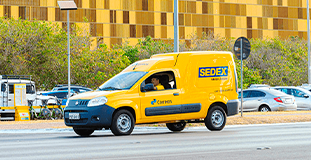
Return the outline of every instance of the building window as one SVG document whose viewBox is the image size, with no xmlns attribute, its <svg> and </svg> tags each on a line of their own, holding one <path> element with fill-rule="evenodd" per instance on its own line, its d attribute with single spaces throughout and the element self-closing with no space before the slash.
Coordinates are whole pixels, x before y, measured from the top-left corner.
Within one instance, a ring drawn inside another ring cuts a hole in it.
<svg viewBox="0 0 311 160">
<path fill-rule="evenodd" d="M 148 0 L 142 0 L 142 10 L 147 11 L 148 11 Z"/>
<path fill-rule="evenodd" d="M 123 11 L 123 23 L 124 23 L 128 24 L 129 22 L 129 11 Z"/>
<path fill-rule="evenodd" d="M 26 7 L 24 6 L 20 6 L 19 9 L 19 16 L 20 18 L 25 20 L 26 18 Z"/>
<path fill-rule="evenodd" d="M 161 13 L 161 25 L 166 25 L 167 24 L 167 20 L 166 13 Z"/>
<path fill-rule="evenodd" d="M 116 11 L 115 10 L 111 10 L 110 13 L 110 23 L 116 23 Z"/>
<path fill-rule="evenodd" d="M 136 26 L 134 25 L 130 25 L 130 37 L 135 38 L 136 38 Z"/>
<path fill-rule="evenodd" d="M 11 6 L 4 6 L 4 15 L 5 17 L 10 18 L 11 16 Z"/>
</svg>

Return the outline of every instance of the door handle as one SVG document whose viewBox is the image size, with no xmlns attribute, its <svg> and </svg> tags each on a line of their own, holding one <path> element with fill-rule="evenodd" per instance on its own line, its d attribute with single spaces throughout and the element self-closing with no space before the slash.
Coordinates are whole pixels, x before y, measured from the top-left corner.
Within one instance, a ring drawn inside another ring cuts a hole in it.
<svg viewBox="0 0 311 160">
<path fill-rule="evenodd" d="M 263 99 L 258 99 L 258 101 L 261 101 Z"/>
<path fill-rule="evenodd" d="M 179 93 L 173 93 L 174 96 L 179 96 Z"/>
</svg>

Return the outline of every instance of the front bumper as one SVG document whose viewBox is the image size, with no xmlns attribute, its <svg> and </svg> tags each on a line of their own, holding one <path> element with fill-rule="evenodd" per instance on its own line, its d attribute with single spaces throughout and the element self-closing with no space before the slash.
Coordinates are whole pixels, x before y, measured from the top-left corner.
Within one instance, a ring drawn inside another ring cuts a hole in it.
<svg viewBox="0 0 311 160">
<path fill-rule="evenodd" d="M 277 105 L 271 106 L 271 111 L 296 111 L 297 109 L 297 105 L 295 104 L 279 104 Z"/>
<path fill-rule="evenodd" d="M 107 105 L 104 105 L 92 107 L 87 107 L 87 104 L 89 100 L 70 100 L 69 104 L 68 105 L 64 110 L 64 117 L 65 125 L 67 126 L 83 128 L 106 128 L 111 126 L 112 116 L 115 109 Z M 69 113 L 79 113 L 80 119 L 77 120 L 69 119 Z"/>
<path fill-rule="evenodd" d="M 227 109 L 228 111 L 227 116 L 230 116 L 235 115 L 239 113 L 240 101 L 237 99 L 233 100 L 229 100 L 226 105 L 227 105 Z"/>
</svg>

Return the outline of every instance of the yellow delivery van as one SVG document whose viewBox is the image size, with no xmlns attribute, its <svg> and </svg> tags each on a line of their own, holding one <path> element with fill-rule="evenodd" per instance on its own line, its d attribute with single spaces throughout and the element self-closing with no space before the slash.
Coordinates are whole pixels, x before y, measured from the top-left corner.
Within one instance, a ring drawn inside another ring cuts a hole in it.
<svg viewBox="0 0 311 160">
<path fill-rule="evenodd" d="M 114 135 L 127 135 L 131 134 L 136 124 L 161 123 L 166 123 L 167 128 L 172 131 L 182 131 L 185 127 L 187 123 L 204 123 L 209 130 L 216 131 L 222 130 L 226 123 L 226 117 L 238 114 L 238 107 L 239 103 L 237 91 L 237 79 L 234 60 L 231 52 L 214 51 L 202 51 L 198 52 L 189 52 L 160 54 L 154 55 L 149 59 L 138 61 L 132 64 L 121 72 L 100 86 L 96 91 L 79 94 L 70 98 L 67 102 L 64 112 L 64 119 L 67 126 L 73 127 L 75 133 L 81 136 L 90 136 L 95 130 L 110 129 Z"/>
</svg>

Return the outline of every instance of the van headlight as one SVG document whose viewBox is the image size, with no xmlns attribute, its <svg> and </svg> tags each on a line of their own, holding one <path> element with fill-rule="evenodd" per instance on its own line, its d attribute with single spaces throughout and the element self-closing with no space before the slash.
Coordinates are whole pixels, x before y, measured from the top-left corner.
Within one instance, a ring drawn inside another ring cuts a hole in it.
<svg viewBox="0 0 311 160">
<path fill-rule="evenodd" d="M 108 99 L 105 97 L 97 97 L 99 98 L 94 98 L 89 101 L 87 106 L 90 107 L 96 106 L 103 105 L 106 103 L 107 103 Z"/>
</svg>

